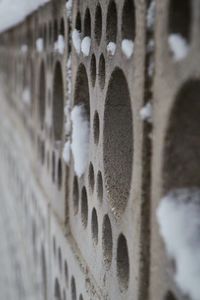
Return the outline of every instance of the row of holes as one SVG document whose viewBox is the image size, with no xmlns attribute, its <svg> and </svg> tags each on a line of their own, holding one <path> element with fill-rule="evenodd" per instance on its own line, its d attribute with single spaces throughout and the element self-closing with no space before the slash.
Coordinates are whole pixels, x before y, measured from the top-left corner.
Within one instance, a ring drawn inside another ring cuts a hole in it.
<svg viewBox="0 0 200 300">
<path fill-rule="evenodd" d="M 125 207 L 128 199 L 131 179 L 133 148 L 133 126 L 131 102 L 128 85 L 124 74 L 122 70 L 116 67 L 111 75 L 109 83 L 106 97 L 104 114 L 103 143 L 103 147 L 105 174 L 105 184 L 111 206 L 113 207 L 117 214 L 121 214 Z M 74 99 L 75 104 L 84 103 L 88 113 L 88 120 L 90 120 L 90 99 L 88 78 L 85 66 L 80 63 L 77 73 L 75 84 L 75 92 Z M 94 115 L 94 122 L 93 124 L 94 140 L 98 144 L 100 131 L 100 122 L 97 110 Z"/>
<path fill-rule="evenodd" d="M 57 183 L 58 189 L 61 189 L 62 183 L 62 177 L 63 179 L 62 172 L 63 174 L 62 166 L 62 162 L 60 157 L 57 162 L 56 164 L 56 158 L 55 153 L 53 150 L 51 159 L 52 165 L 51 173 L 52 175 L 52 182 L 55 183 L 57 179 Z M 38 152 L 42 166 L 45 162 L 45 142 L 40 140 L 38 137 Z M 50 167 L 50 155 L 48 150 L 46 154 L 46 160 L 47 168 L 49 171 Z"/>
<path fill-rule="evenodd" d="M 53 127 L 54 139 L 57 140 L 61 140 L 62 138 L 63 133 L 64 111 L 64 90 L 63 83 L 62 68 L 60 62 L 57 62 L 55 65 L 53 80 L 53 100 L 52 111 Z M 39 99 L 38 112 L 41 128 L 42 130 L 44 127 L 44 123 L 46 111 L 46 75 L 44 62 L 42 62 L 40 66 L 39 81 Z"/>
<path fill-rule="evenodd" d="M 44 26 L 39 29 L 38 36 L 39 38 L 43 38 L 44 42 L 44 46 L 46 49 L 47 43 L 47 39 L 49 43 L 50 44 L 57 41 L 58 35 L 63 35 L 61 36 L 65 37 L 65 22 L 63 17 L 59 23 L 56 19 L 55 21 L 54 19 L 53 26 L 52 23 L 49 23 L 49 25 L 45 24 Z M 48 39 L 47 37 L 48 34 Z M 48 26 L 48 30 L 47 28 Z"/>
<path fill-rule="evenodd" d="M 58 255 L 58 263 L 60 272 L 62 275 L 62 255 L 61 248 L 59 247 L 57 252 L 56 240 L 54 236 L 53 239 L 53 250 L 54 256 L 56 259 Z M 61 295 L 61 291 L 59 282 L 57 278 L 56 278 L 55 282 L 54 295 L 57 300 L 62 299 Z M 71 278 L 71 296 L 73 300 L 77 299 L 76 283 L 73 275 Z M 69 271 L 67 262 L 65 259 L 64 264 L 64 271 L 66 286 L 68 289 L 69 285 Z M 66 299 L 66 293 L 64 289 L 63 292 L 63 299 Z M 78 299 L 83 300 L 83 297 L 81 293 Z"/>
<path fill-rule="evenodd" d="M 66 297 L 66 292 L 64 288 L 63 290 L 63 296 L 62 298 L 61 291 L 61 290 L 59 282 L 57 278 L 55 279 L 54 294 L 55 300 L 64 300 L 68 299 Z M 77 300 L 77 296 L 76 283 L 74 276 L 72 276 L 71 279 L 71 299 L 73 300 Z M 78 299 L 81 300 L 83 300 L 84 299 L 82 295 L 83 294 L 80 294 Z"/>
<path fill-rule="evenodd" d="M 129 270 L 129 262 L 127 246 L 125 237 L 122 234 L 118 241 L 117 263 L 118 271 L 118 276 L 121 288 L 128 288 Z M 107 214 L 104 218 L 102 227 L 103 239 L 102 237 L 103 245 L 103 251 L 104 261 L 107 268 L 109 268 L 111 264 L 112 258 L 112 230 L 110 220 Z M 85 187 L 83 187 L 81 195 L 81 217 L 82 223 L 84 228 L 86 228 L 88 223 L 88 207 L 87 192 Z M 92 235 L 95 246 L 98 244 L 98 236 L 99 230 L 97 213 L 95 208 L 93 208 L 92 213 L 91 227 L 92 231 Z M 75 214 L 79 213 L 78 212 L 79 194 L 78 186 L 78 182 L 76 177 L 74 177 L 74 209 Z M 103 190 L 102 179 L 101 173 L 98 171 L 97 181 L 99 186 L 97 189 L 99 197 L 102 201 Z M 89 171 L 89 180 L 92 190 L 94 186 L 94 172 L 92 164 L 90 164 Z"/>
<path fill-rule="evenodd" d="M 134 4 L 132 0 L 126 0 L 123 7 L 122 18 L 122 39 L 128 39 L 135 40 L 135 9 Z M 108 9 L 106 20 L 106 38 L 107 42 L 116 42 L 117 36 L 117 9 L 115 1 L 111 0 L 109 4 Z M 99 3 L 96 8 L 95 15 L 95 23 L 94 34 L 98 45 L 100 44 L 102 35 L 102 23 L 103 25 L 102 16 L 102 9 Z M 84 36 L 91 36 L 91 17 L 90 12 L 88 7 L 85 12 L 84 21 Z M 81 32 L 82 28 L 81 23 L 81 16 L 78 12 L 76 19 L 75 28 Z"/>
</svg>

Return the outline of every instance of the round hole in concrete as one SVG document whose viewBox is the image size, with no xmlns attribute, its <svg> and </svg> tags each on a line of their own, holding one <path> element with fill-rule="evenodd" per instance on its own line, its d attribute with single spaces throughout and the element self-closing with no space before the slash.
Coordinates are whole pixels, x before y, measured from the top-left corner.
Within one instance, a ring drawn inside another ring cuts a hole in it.
<svg viewBox="0 0 200 300">
<path fill-rule="evenodd" d="M 42 274 L 42 287 L 44 300 L 48 299 L 47 298 L 47 287 L 48 289 L 47 282 L 47 272 L 46 259 L 44 247 L 42 244 L 41 253 L 41 258 Z"/>
<path fill-rule="evenodd" d="M 200 91 L 200 80 L 196 79 L 190 79 L 184 83 L 175 96 L 174 103 L 169 114 L 167 130 L 165 135 L 163 155 L 163 194 L 165 194 L 171 190 L 178 188 L 191 187 L 200 187 L 200 175 L 199 171 L 200 157 L 200 142 L 199 138 L 200 126 L 199 120 L 200 108 L 200 103 L 199 99 Z"/>
<path fill-rule="evenodd" d="M 50 156 L 49 151 L 47 151 L 46 156 L 46 157 L 47 170 L 49 170 L 50 162 Z"/>
<path fill-rule="evenodd" d="M 166 295 L 165 295 L 163 300 L 176 300 L 176 298 L 172 292 L 171 291 L 167 291 Z"/>
<path fill-rule="evenodd" d="M 74 278 L 72 275 L 71 282 L 71 294 L 72 300 L 76 300 L 77 299 L 76 292 L 76 283 Z"/>
<path fill-rule="evenodd" d="M 53 240 L 53 252 L 55 258 L 56 256 L 56 239 L 54 235 Z"/>
<path fill-rule="evenodd" d="M 105 84 L 105 78 L 106 74 L 105 65 L 105 60 L 103 54 L 101 54 L 99 61 L 99 70 L 98 75 L 100 87 L 103 89 Z"/>
<path fill-rule="evenodd" d="M 60 24 L 60 32 L 59 30 L 60 36 L 61 34 L 64 38 L 65 36 L 65 23 L 63 18 L 62 17 Z"/>
<path fill-rule="evenodd" d="M 59 246 L 58 253 L 58 261 L 60 273 L 62 272 L 62 254 L 61 249 Z"/>
<path fill-rule="evenodd" d="M 79 189 L 78 180 L 76 176 L 74 177 L 73 186 L 73 202 L 74 210 L 74 214 L 77 214 L 78 213 L 79 203 Z"/>
<path fill-rule="evenodd" d="M 183 0 L 185 1 L 177 0 L 170 0 L 169 3 L 168 30 L 171 35 L 172 34 L 174 33 L 179 34 L 187 40 L 189 41 L 190 37 L 190 33 L 191 17 L 191 1 L 189 0 Z"/>
<path fill-rule="evenodd" d="M 102 33 L 102 10 L 100 5 L 99 2 L 96 8 L 95 17 L 95 27 L 94 31 L 95 37 L 96 40 L 98 45 L 100 44 Z"/>
<path fill-rule="evenodd" d="M 103 258 L 105 265 L 106 269 L 109 269 L 111 265 L 112 259 L 113 242 L 112 235 L 112 230 L 110 220 L 108 216 L 109 215 L 105 215 L 103 220 L 102 235 L 102 242 L 103 254 Z"/>
<path fill-rule="evenodd" d="M 44 124 L 45 112 L 45 108 L 46 90 L 46 80 L 45 67 L 44 62 L 42 62 L 40 67 L 39 80 L 39 118 L 41 127 L 43 130 Z"/>
<path fill-rule="evenodd" d="M 55 163 L 56 165 L 55 160 L 55 153 L 53 150 L 52 155 L 52 181 L 55 182 Z"/>
<path fill-rule="evenodd" d="M 46 50 L 47 42 L 47 25 L 46 24 L 44 25 L 43 34 L 44 43 L 44 47 Z"/>
<path fill-rule="evenodd" d="M 58 279 L 56 277 L 54 288 L 54 296 L 56 300 L 61 300 L 62 299 L 61 295 L 60 286 Z"/>
<path fill-rule="evenodd" d="M 91 60 L 90 68 L 91 80 L 93 88 L 95 86 L 96 78 L 96 59 L 94 54 L 93 53 Z"/>
<path fill-rule="evenodd" d="M 90 118 L 90 100 L 89 89 L 88 78 L 85 66 L 82 64 L 80 64 L 78 69 L 76 79 L 75 86 L 74 99 L 74 103 L 75 105 L 84 104 L 88 117 L 88 121 Z"/>
<path fill-rule="evenodd" d="M 68 59 L 71 53 L 71 23 L 69 19 L 68 19 L 67 23 L 68 21 L 68 38 L 67 36 L 68 42 Z"/>
<path fill-rule="evenodd" d="M 84 36 L 88 36 L 91 37 L 91 18 L 89 8 L 87 8 L 85 13 L 84 22 Z"/>
<path fill-rule="evenodd" d="M 53 113 L 53 126 L 54 136 L 55 140 L 61 140 L 62 138 L 63 131 L 64 113 L 64 92 L 63 83 L 62 68 L 60 62 L 57 62 L 55 66 L 53 84 L 53 109 L 52 107 Z"/>
<path fill-rule="evenodd" d="M 115 216 L 118 217 L 122 214 L 126 206 L 128 200 L 130 188 L 132 172 L 133 154 L 133 123 L 131 107 L 131 101 L 128 87 L 125 76 L 121 69 L 116 68 L 112 74 L 108 87 L 106 98 L 104 116 L 103 153 L 105 176 L 105 185 L 107 192 L 107 196 Z"/>
<path fill-rule="evenodd" d="M 54 42 L 56 42 L 58 37 L 58 24 L 57 20 L 54 20 L 53 33 L 53 38 Z"/>
<path fill-rule="evenodd" d="M 125 39 L 133 40 L 134 42 L 136 31 L 136 27 L 135 12 L 134 1 L 132 0 L 125 0 L 123 8 L 122 17 L 122 38 Z"/>
<path fill-rule="evenodd" d="M 85 229 L 86 225 L 87 227 L 88 219 L 88 205 L 87 192 L 85 187 L 82 188 L 81 199 L 81 217 L 82 223 Z"/>
<path fill-rule="evenodd" d="M 101 203 L 103 199 L 103 182 L 102 175 L 100 171 L 98 171 L 97 178 L 97 194 L 98 198 L 100 201 Z"/>
<path fill-rule="evenodd" d="M 75 27 L 80 33 L 82 29 L 81 21 L 81 17 L 80 12 L 78 12 L 76 18 Z"/>
<path fill-rule="evenodd" d="M 108 7 L 107 17 L 106 24 L 106 37 L 107 43 L 112 42 L 116 42 L 117 36 L 117 11 L 115 1 L 111 0 Z"/>
<path fill-rule="evenodd" d="M 41 142 L 40 148 L 41 146 L 40 150 L 41 160 L 42 165 L 44 165 L 45 159 L 45 143 L 46 142 L 42 141 Z"/>
<path fill-rule="evenodd" d="M 84 300 L 83 295 L 82 297 L 82 293 L 81 295 L 80 293 L 79 300 Z"/>
<path fill-rule="evenodd" d="M 53 28 L 52 30 L 52 24 L 50 21 L 48 28 L 48 39 L 50 45 L 52 41 Z"/>
<path fill-rule="evenodd" d="M 97 110 L 94 115 L 93 128 L 94 138 L 95 144 L 98 144 L 99 140 L 99 136 L 100 124 L 99 116 Z"/>
<path fill-rule="evenodd" d="M 92 237 L 95 244 L 99 243 L 98 242 L 98 222 L 97 213 L 95 208 L 93 208 L 92 213 L 92 220 L 91 224 L 92 232 Z"/>
<path fill-rule="evenodd" d="M 129 282 L 129 257 L 127 243 L 126 239 L 123 234 L 120 234 L 117 244 L 117 271 L 119 286 L 121 291 L 122 291 L 128 288 Z"/>
<path fill-rule="evenodd" d="M 64 269 L 65 277 L 65 281 L 68 288 L 69 279 L 69 277 L 68 266 L 67 261 L 65 261 L 64 264 Z"/>
<path fill-rule="evenodd" d="M 61 159 L 59 159 L 58 164 L 58 188 L 60 189 L 62 185 L 62 163 Z"/>
<path fill-rule="evenodd" d="M 89 168 L 89 185 L 91 189 L 92 193 L 94 189 L 95 180 L 94 177 L 94 169 L 92 163 L 90 163 Z"/>
<path fill-rule="evenodd" d="M 67 300 L 66 295 L 66 291 L 64 289 L 63 291 L 63 300 Z"/>
</svg>

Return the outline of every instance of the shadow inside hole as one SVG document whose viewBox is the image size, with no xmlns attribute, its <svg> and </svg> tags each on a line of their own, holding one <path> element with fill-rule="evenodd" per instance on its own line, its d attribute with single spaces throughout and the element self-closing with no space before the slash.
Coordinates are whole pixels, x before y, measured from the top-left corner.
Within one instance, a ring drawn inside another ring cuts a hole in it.
<svg viewBox="0 0 200 300">
<path fill-rule="evenodd" d="M 168 291 L 164 297 L 164 299 L 162 300 L 177 300 L 177 299 L 171 291 Z"/>
<path fill-rule="evenodd" d="M 95 28 L 94 32 L 95 34 L 95 38 L 97 42 L 98 46 L 100 44 L 102 33 L 102 12 L 100 4 L 98 4 L 96 8 L 95 17 Z"/>
<path fill-rule="evenodd" d="M 128 86 L 125 76 L 122 70 L 117 67 L 112 74 L 109 83 L 106 98 L 104 116 L 103 151 L 105 185 L 107 192 L 107 196 L 114 213 L 116 217 L 120 217 L 126 206 L 128 200 L 130 189 L 132 173 L 133 153 L 133 124 L 131 102 Z"/>
<path fill-rule="evenodd" d="M 124 4 L 122 15 L 122 38 L 125 39 L 133 40 L 134 41 L 136 33 L 136 24 L 135 13 L 135 9 L 133 0 L 126 0 Z"/>
<path fill-rule="evenodd" d="M 189 0 L 183 0 L 185 1 L 179 0 L 170 0 L 169 5 L 169 12 L 168 23 L 169 21 L 168 27 L 169 33 L 175 33 L 179 34 L 187 40 L 191 39 L 190 38 L 190 34 L 191 16 L 191 1 Z"/>
<path fill-rule="evenodd" d="M 117 34 L 117 12 L 116 5 L 114 1 L 111 1 L 109 4 L 108 8 L 106 24 L 106 35 L 107 43 L 112 42 L 116 42 Z"/>
<path fill-rule="evenodd" d="M 61 140 L 62 138 L 63 131 L 64 113 L 64 92 L 63 83 L 62 68 L 60 62 L 57 62 L 55 67 L 53 83 L 53 113 L 52 111 L 53 119 L 53 128 L 54 136 L 55 140 Z"/>
<path fill-rule="evenodd" d="M 90 117 L 90 100 L 89 89 L 88 78 L 86 70 L 84 65 L 82 64 L 80 64 L 78 69 L 76 79 L 75 86 L 74 99 L 74 103 L 75 105 L 84 104 L 84 106 L 86 110 L 88 118 L 89 121 Z"/>
<path fill-rule="evenodd" d="M 200 160 L 200 138 L 199 140 L 200 126 L 199 118 L 200 112 L 200 103 L 199 99 L 200 91 L 200 80 L 192 79 L 185 83 L 177 93 L 174 104 L 171 110 L 168 123 L 169 124 L 166 132 L 164 148 L 163 177 L 163 193 L 165 194 L 170 190 L 175 188 L 190 187 L 200 187 L 200 174 L 199 170 Z"/>
<path fill-rule="evenodd" d="M 89 9 L 87 8 L 85 13 L 84 24 L 84 36 L 88 36 L 91 37 L 91 18 Z"/>
</svg>

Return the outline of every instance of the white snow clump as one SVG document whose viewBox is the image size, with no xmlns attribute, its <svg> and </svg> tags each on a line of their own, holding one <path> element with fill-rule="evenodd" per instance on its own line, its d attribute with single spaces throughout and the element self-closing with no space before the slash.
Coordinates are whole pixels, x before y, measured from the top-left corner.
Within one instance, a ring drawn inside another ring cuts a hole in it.
<svg viewBox="0 0 200 300">
<path fill-rule="evenodd" d="M 134 42 L 131 40 L 125 39 L 122 41 L 121 48 L 122 46 L 122 51 L 127 58 L 130 58 L 132 56 L 134 49 Z"/>
<path fill-rule="evenodd" d="M 38 38 L 36 41 L 36 46 L 37 52 L 41 53 L 43 51 L 44 47 L 44 43 L 43 38 Z"/>
<path fill-rule="evenodd" d="M 73 108 L 73 109 L 71 113 L 72 127 L 72 138 L 71 147 L 74 160 L 74 168 L 76 173 L 78 177 L 81 177 L 84 173 L 86 169 L 88 161 L 89 151 L 89 122 L 86 111 L 84 105 L 78 105 Z"/>
<path fill-rule="evenodd" d="M 179 34 L 170 34 L 168 38 L 168 40 L 169 46 L 173 56 L 174 60 L 177 61 L 184 59 L 187 55 L 189 51 L 189 47 L 186 40 Z"/>
<path fill-rule="evenodd" d="M 65 53 L 64 52 L 65 46 L 65 41 L 63 35 L 59 35 L 57 40 L 54 45 L 54 50 L 61 54 Z"/>
<path fill-rule="evenodd" d="M 85 57 L 89 56 L 91 44 L 91 38 L 89 36 L 85 36 L 87 37 L 84 37 L 81 43 L 81 50 L 82 52 Z"/>
<path fill-rule="evenodd" d="M 152 104 L 149 102 L 147 102 L 143 108 L 142 106 L 142 109 L 140 111 L 140 118 L 144 121 L 150 122 L 151 124 L 152 120 L 152 112 L 153 114 L 152 108 Z"/>
<path fill-rule="evenodd" d="M 80 31 L 79 31 L 76 29 L 74 29 L 72 33 L 72 39 L 73 45 L 75 49 L 77 54 L 80 54 L 81 50 L 81 35 Z"/>
<path fill-rule="evenodd" d="M 70 141 L 66 141 L 68 142 L 65 142 L 63 152 L 63 159 L 67 165 L 68 163 L 69 165 L 70 159 L 70 154 L 71 146 Z"/>
<path fill-rule="evenodd" d="M 112 42 L 109 42 L 107 46 L 107 53 L 112 56 L 114 56 L 114 55 L 116 51 L 116 43 Z"/>
<path fill-rule="evenodd" d="M 162 199 L 157 211 L 157 216 L 160 227 L 160 233 L 164 240 L 167 252 L 170 258 L 174 259 L 176 267 L 175 276 L 175 281 L 184 294 L 190 295 L 193 300 L 200 300 L 200 250 L 200 188 L 193 188 L 181 188 L 173 190 L 170 192 Z"/>
</svg>

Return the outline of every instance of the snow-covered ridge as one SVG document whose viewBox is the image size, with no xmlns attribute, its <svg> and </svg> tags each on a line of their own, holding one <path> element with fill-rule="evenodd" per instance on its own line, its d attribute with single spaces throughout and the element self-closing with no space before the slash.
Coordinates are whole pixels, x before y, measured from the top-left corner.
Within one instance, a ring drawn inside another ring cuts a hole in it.
<svg viewBox="0 0 200 300">
<path fill-rule="evenodd" d="M 157 212 L 157 216 L 160 227 L 160 233 L 164 240 L 167 252 L 170 258 L 174 259 L 176 267 L 176 270 L 174 275 L 176 283 L 182 291 L 184 295 L 189 295 L 194 300 L 200 300 L 200 287 L 199 283 L 200 279 L 200 220 L 200 188 L 184 188 L 176 189 L 168 193 L 161 201 Z"/>
<path fill-rule="evenodd" d="M 0 32 L 2 32 L 14 26 L 23 21 L 26 17 L 27 16 L 37 9 L 38 9 L 38 7 L 50 1 L 51 0 L 4 0 L 0 0 Z"/>
</svg>

